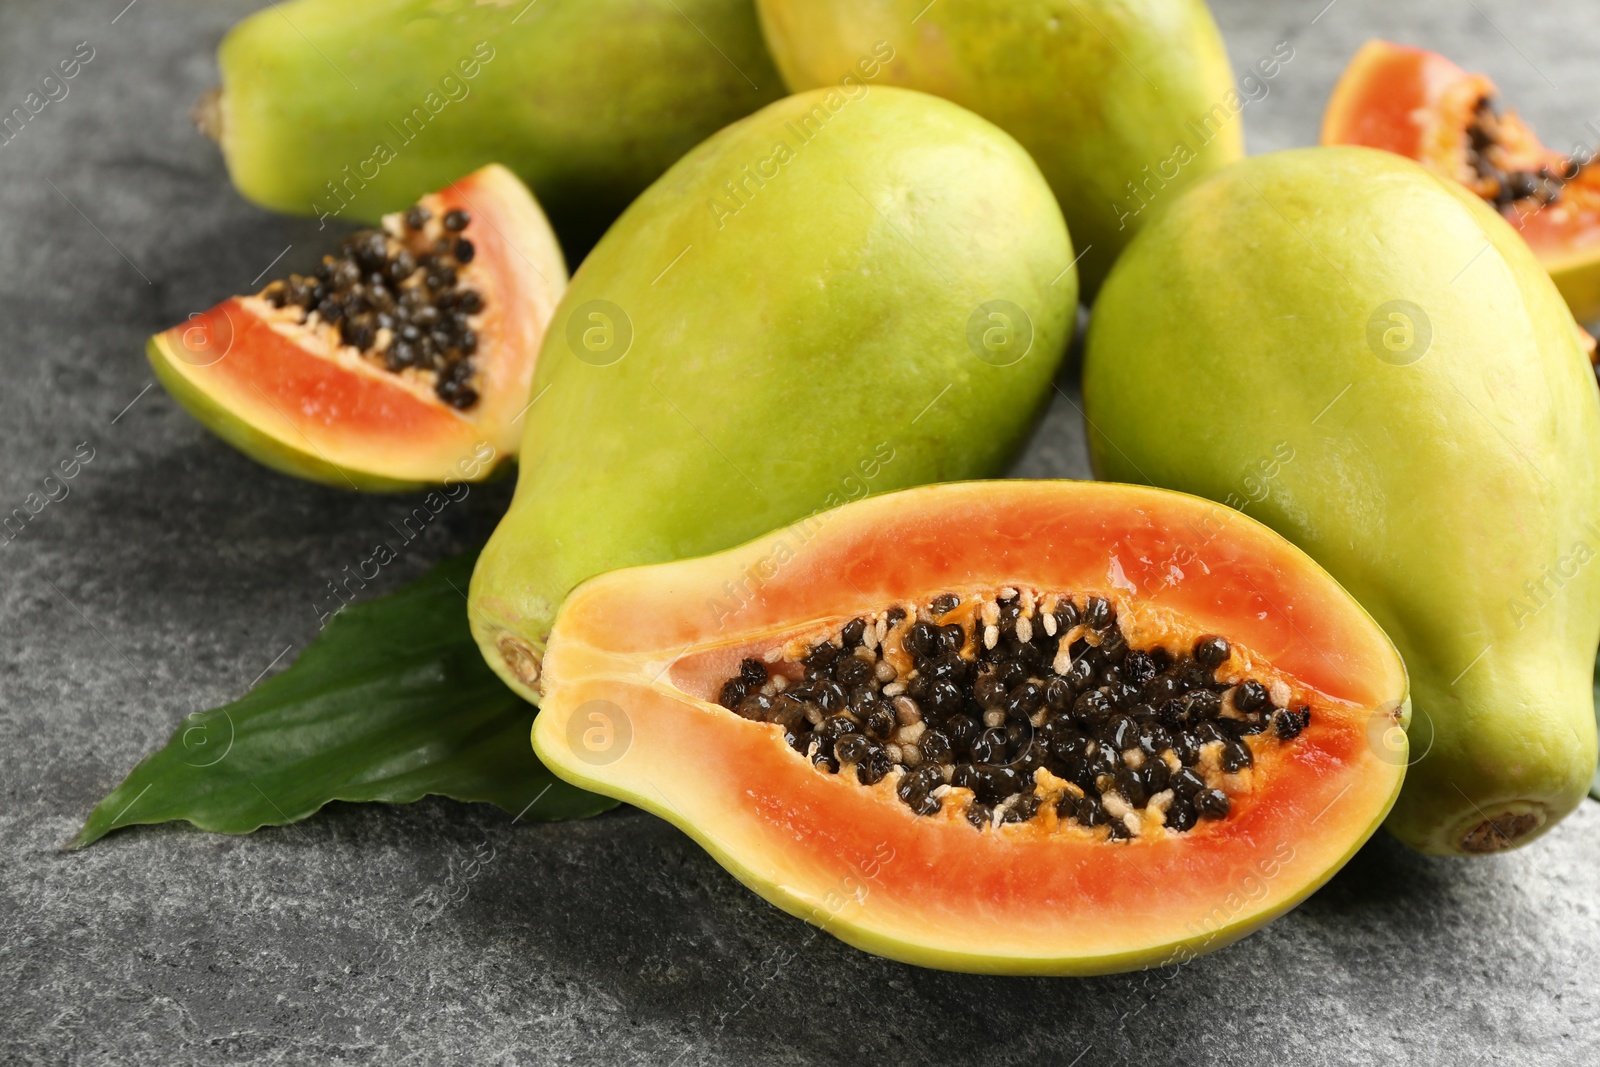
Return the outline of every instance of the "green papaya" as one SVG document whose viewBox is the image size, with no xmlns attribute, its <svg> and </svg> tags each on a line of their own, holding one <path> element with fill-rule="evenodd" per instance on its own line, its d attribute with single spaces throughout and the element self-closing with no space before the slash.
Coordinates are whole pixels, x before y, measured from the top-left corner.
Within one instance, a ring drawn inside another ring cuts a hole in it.
<svg viewBox="0 0 1600 1067">
<path fill-rule="evenodd" d="M 549 0 L 485 3 L 480 0 L 295 0 L 261 11 L 232 28 L 219 49 L 222 89 L 202 107 L 202 126 L 218 137 L 233 181 L 243 195 L 264 206 L 290 212 L 370 222 L 489 162 L 503 162 L 527 182 L 561 231 L 597 231 L 684 152 L 723 126 L 781 96 L 782 84 L 764 48 L 750 0 Z"/>
<path fill-rule="evenodd" d="M 1101 293 L 1087 339 L 1083 389 L 1095 469 L 1101 476 L 1189 491 L 1246 511 L 1286 535 L 1333 574 L 1383 626 L 1404 655 L 1413 686 L 1412 767 L 1387 826 L 1403 842 L 1432 853 L 1476 854 L 1522 844 L 1552 826 L 1583 799 L 1597 759 L 1591 682 L 1600 615 L 1600 406 L 1579 330 L 1546 272 L 1506 220 L 1469 193 L 1401 157 L 1365 148 L 1313 148 L 1245 160 L 1189 190 L 1131 244 Z"/>
<path fill-rule="evenodd" d="M 480 557 L 470 591 L 472 628 L 490 664 L 522 695 L 537 701 L 540 660 L 556 610 L 575 584 L 602 571 L 723 550 L 795 521 L 829 522 L 821 513 L 847 500 L 911 485 L 997 474 L 1020 446 L 1053 381 L 1073 326 L 1078 287 L 1067 228 L 1047 183 L 1021 145 L 987 121 L 942 99 L 905 90 L 855 85 L 791 96 L 722 131 L 689 153 L 629 207 L 582 264 L 552 319 L 535 374 L 513 503 Z M 710 626 L 737 612 L 794 554 L 781 540 L 763 565 L 705 601 Z"/>
<path fill-rule="evenodd" d="M 851 80 L 908 87 L 946 97 L 988 118 L 1013 135 L 1035 156 L 1063 207 L 1076 248 L 1086 297 L 1092 297 L 1122 248 L 1159 207 L 1190 183 L 1242 156 L 1242 105 L 1219 30 L 1203 0 L 898 0 L 758 0 L 762 29 L 785 81 L 794 91 Z"/>
</svg>

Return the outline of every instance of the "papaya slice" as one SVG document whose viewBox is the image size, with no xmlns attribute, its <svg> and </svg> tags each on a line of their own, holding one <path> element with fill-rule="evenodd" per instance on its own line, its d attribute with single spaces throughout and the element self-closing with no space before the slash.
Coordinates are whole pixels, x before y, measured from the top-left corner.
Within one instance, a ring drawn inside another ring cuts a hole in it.
<svg viewBox="0 0 1600 1067">
<path fill-rule="evenodd" d="M 1497 208 L 1515 226 L 1549 272 L 1577 319 L 1584 322 L 1600 317 L 1600 169 L 1591 150 L 1578 144 L 1569 155 L 1547 148 L 1513 110 L 1501 110 L 1495 85 L 1483 74 L 1469 73 L 1439 53 L 1372 39 L 1359 50 L 1336 85 L 1325 112 L 1321 133 L 1322 144 L 1364 145 L 1405 155 L 1443 177 L 1460 183 Z"/>
<path fill-rule="evenodd" d="M 565 263 L 548 223 L 530 193 L 507 169 L 491 164 L 343 241 L 310 275 L 275 279 L 256 294 L 233 297 L 150 339 L 146 352 L 166 390 L 201 422 L 243 452 L 277 470 L 336 486 L 378 492 L 486 478 L 515 453 L 541 338 L 567 281 Z"/>
<path fill-rule="evenodd" d="M 533 747 L 562 778 L 648 809 L 680 826 L 761 897 L 860 948 L 911 963 L 966 972 L 1089 975 L 1180 961 L 1230 942 L 1290 908 L 1330 877 L 1374 831 L 1394 802 L 1406 766 L 1407 677 L 1395 648 L 1355 601 L 1302 552 L 1258 522 L 1216 504 L 1162 490 L 1105 483 L 1004 481 L 948 484 L 866 498 L 717 555 L 608 573 L 583 583 L 561 607 L 547 647 Z"/>
</svg>

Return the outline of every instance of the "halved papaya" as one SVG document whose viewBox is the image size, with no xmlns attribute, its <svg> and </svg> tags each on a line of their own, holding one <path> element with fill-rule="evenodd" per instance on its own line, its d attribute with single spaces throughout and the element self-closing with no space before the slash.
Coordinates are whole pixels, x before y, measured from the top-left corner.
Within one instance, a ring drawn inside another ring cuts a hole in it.
<svg viewBox="0 0 1600 1067">
<path fill-rule="evenodd" d="M 1325 112 L 1321 134 L 1322 144 L 1366 145 L 1407 156 L 1443 177 L 1461 183 L 1494 206 L 1516 227 L 1550 273 L 1575 316 L 1583 322 L 1600 317 L 1600 168 L 1591 149 L 1577 144 L 1569 155 L 1546 148 L 1514 111 L 1499 109 L 1495 84 L 1484 75 L 1469 73 L 1437 52 L 1371 39 L 1359 50 L 1333 91 Z"/>
<path fill-rule="evenodd" d="M 309 275 L 274 280 L 255 295 L 233 297 L 150 339 L 146 351 L 164 387 L 195 417 L 241 451 L 278 470 L 335 486 L 385 492 L 487 477 L 515 452 L 541 338 L 567 281 L 566 266 L 547 220 L 527 189 L 505 168 L 491 164 L 424 198 L 408 211 L 386 216 L 381 229 L 353 233 Z"/>
<path fill-rule="evenodd" d="M 1356 602 L 1307 556 L 1264 526 L 1228 508 L 1170 491 L 1105 483 L 1001 481 L 932 486 L 866 498 L 715 556 L 613 572 L 585 582 L 564 603 L 549 640 L 533 746 L 562 778 L 654 811 L 688 832 L 738 878 L 772 903 L 865 950 L 928 967 L 992 973 L 1095 974 L 1179 961 L 1224 945 L 1290 908 L 1330 877 L 1374 831 L 1394 802 L 1406 765 L 1407 679 L 1397 651 Z"/>
</svg>

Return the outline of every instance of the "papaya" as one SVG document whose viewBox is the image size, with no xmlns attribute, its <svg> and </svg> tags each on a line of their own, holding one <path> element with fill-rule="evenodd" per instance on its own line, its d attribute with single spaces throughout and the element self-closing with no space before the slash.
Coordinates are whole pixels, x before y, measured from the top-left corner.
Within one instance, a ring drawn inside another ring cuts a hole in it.
<svg viewBox="0 0 1600 1067">
<path fill-rule="evenodd" d="M 1085 297 L 1092 297 L 1118 253 L 1162 203 L 1193 182 L 1243 154 L 1241 104 L 1220 32 L 1203 0 L 945 0 L 935 5 L 922 0 L 757 0 L 762 30 L 784 80 L 793 91 L 840 84 L 891 84 L 944 96 L 982 115 L 1011 133 L 1033 154 L 1060 201 L 1076 245 Z"/>
<path fill-rule="evenodd" d="M 619 567 L 705 554 L 870 492 L 998 474 L 1019 448 L 1052 384 L 1074 324 L 1077 290 L 1071 240 L 1049 187 L 1023 147 L 987 121 L 945 100 L 907 90 L 859 85 L 796 94 L 718 133 L 682 159 L 633 203 L 582 264 L 555 313 L 535 378 L 512 504 L 478 560 L 470 592 L 473 631 L 491 665 L 519 692 L 537 703 L 540 660 L 557 607 L 579 580 Z"/>
<path fill-rule="evenodd" d="M 1083 385 L 1092 461 L 1097 474 L 1192 492 L 1249 512 L 1303 548 L 1360 601 L 1397 644 L 1409 669 L 1416 709 L 1411 738 L 1416 760 L 1387 826 L 1399 840 L 1429 853 L 1478 854 L 1524 844 L 1552 827 L 1581 801 L 1597 761 L 1591 678 L 1600 622 L 1600 487 L 1600 407 L 1577 326 L 1547 274 L 1509 223 L 1473 193 L 1396 154 L 1360 147 L 1322 147 L 1254 157 L 1197 185 L 1134 241 L 1106 284 L 1087 335 Z"/>
<path fill-rule="evenodd" d="M 1406 155 L 1448 180 L 1457 181 L 1494 206 L 1515 226 L 1550 274 L 1578 320 L 1600 319 L 1600 169 L 1593 149 L 1578 143 L 1568 155 L 1546 147 L 1514 110 L 1501 110 L 1495 85 L 1483 74 L 1470 74 L 1439 53 L 1372 39 L 1357 52 L 1330 97 L 1322 124 L 1321 143 L 1363 145 Z"/>
<path fill-rule="evenodd" d="M 1364 610 L 1306 555 L 1258 522 L 1211 502 L 1152 488 L 1089 482 L 1002 481 L 919 487 L 847 504 L 717 555 L 608 573 L 578 586 L 559 611 L 545 660 L 545 699 L 532 731 L 539 757 L 562 778 L 650 810 L 682 828 L 753 891 L 854 946 L 910 963 L 953 970 L 1023 974 L 1092 974 L 1179 963 L 1235 940 L 1290 908 L 1329 878 L 1380 825 L 1406 775 L 1407 680 L 1399 654 Z M 754 595 L 728 614 L 720 606 L 727 583 L 754 582 Z"/>
<path fill-rule="evenodd" d="M 219 142 L 233 181 L 245 198 L 280 211 L 369 222 L 412 203 L 421 195 L 489 162 L 503 162 L 529 185 L 565 234 L 597 234 L 633 197 L 701 139 L 782 95 L 782 85 L 765 51 L 750 0 L 548 0 L 485 4 L 476 0 L 291 0 L 246 18 L 228 33 L 218 51 L 222 87 L 200 104 L 199 121 Z"/>
<path fill-rule="evenodd" d="M 540 207 L 512 173 L 492 164 L 385 218 L 381 228 L 356 231 L 323 257 L 313 273 L 274 279 L 256 294 L 232 297 L 149 339 L 146 351 L 160 381 L 174 398 L 208 428 L 243 452 L 277 470 L 338 487 L 370 491 L 395 491 L 488 478 L 514 457 L 541 339 L 568 278 L 561 251 Z"/>
</svg>

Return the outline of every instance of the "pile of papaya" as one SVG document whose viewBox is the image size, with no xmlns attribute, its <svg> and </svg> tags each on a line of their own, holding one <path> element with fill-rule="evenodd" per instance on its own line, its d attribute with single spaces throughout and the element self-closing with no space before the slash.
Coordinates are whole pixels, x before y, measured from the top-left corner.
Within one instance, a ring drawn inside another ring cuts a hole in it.
<svg viewBox="0 0 1600 1067">
<path fill-rule="evenodd" d="M 673 821 L 757 894 L 862 949 L 930 967 L 1021 974 L 1091 974 L 1180 961 L 1256 930 L 1324 884 L 1379 827 L 1424 853 L 1472 857 L 1528 844 L 1584 800 L 1597 760 L 1591 685 L 1600 617 L 1600 408 L 1588 335 L 1573 316 L 1600 313 L 1600 175 L 1587 152 L 1545 150 L 1483 80 L 1428 52 L 1376 42 L 1361 50 L 1330 104 L 1320 146 L 1245 157 L 1242 113 L 1294 54 L 1285 44 L 1238 77 L 1201 0 L 544 0 L 291 0 L 239 24 L 220 46 L 221 87 L 197 109 L 239 192 L 259 204 L 324 220 L 326 255 L 150 339 L 149 357 L 172 396 L 223 439 L 278 471 L 360 491 L 404 491 L 516 473 L 515 497 L 475 565 L 466 610 L 484 659 L 538 710 L 532 747 L 562 779 Z M 1081 364 L 1082 408 L 1097 482 L 1000 480 L 1058 387 L 1082 302 L 1090 308 Z"/>
</svg>

